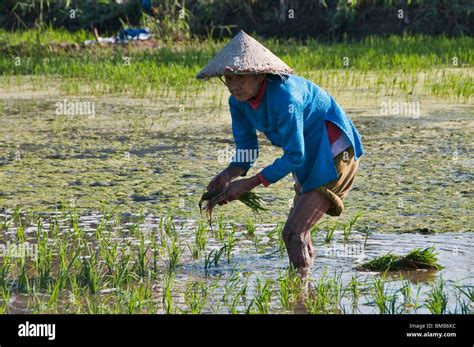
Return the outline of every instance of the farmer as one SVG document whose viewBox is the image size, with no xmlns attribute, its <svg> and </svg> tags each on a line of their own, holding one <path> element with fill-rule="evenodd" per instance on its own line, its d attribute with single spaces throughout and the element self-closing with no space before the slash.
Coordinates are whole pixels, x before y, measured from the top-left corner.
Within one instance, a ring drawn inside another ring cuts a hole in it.
<svg viewBox="0 0 474 347">
<path fill-rule="evenodd" d="M 349 117 L 328 93 L 312 82 L 294 75 L 292 69 L 262 45 L 244 32 L 240 31 L 196 76 L 201 79 L 224 76 L 226 86 L 231 94 L 229 101 L 236 152 L 229 166 L 212 179 L 207 187 L 208 191 L 224 191 L 221 204 L 238 199 L 246 192 L 261 184 L 267 187 L 291 173 L 295 181 L 294 187 L 296 194 L 283 230 L 283 237 L 291 265 L 299 271 L 310 269 L 313 261 L 314 253 L 309 229 L 325 214 L 338 217 L 344 209 L 342 200 L 352 186 L 359 164 L 358 160 L 364 152 L 360 136 Z M 265 134 L 272 144 L 283 149 L 284 154 L 251 178 L 233 180 L 240 176 L 245 176 L 254 163 L 258 154 L 257 130 Z"/>
</svg>

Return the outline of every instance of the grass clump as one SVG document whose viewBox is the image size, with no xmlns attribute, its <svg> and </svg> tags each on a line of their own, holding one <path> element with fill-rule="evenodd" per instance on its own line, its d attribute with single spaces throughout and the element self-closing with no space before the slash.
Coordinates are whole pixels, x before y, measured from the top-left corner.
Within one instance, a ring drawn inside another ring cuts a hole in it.
<svg viewBox="0 0 474 347">
<path fill-rule="evenodd" d="M 437 258 L 434 247 L 424 248 L 425 249 L 418 248 L 411 251 L 404 256 L 397 255 L 389 253 L 360 265 L 356 267 L 356 270 L 361 271 L 381 271 L 385 272 L 390 271 L 398 271 L 420 269 L 428 269 L 439 270 L 443 267 L 437 263 Z"/>
</svg>

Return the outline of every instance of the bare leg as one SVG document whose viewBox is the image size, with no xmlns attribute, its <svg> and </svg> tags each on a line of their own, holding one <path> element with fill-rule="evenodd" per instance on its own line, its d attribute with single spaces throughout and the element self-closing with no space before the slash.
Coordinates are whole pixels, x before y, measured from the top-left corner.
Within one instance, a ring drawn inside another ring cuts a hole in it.
<svg viewBox="0 0 474 347">
<path fill-rule="evenodd" d="M 283 229 L 283 239 L 285 243 L 291 265 L 297 269 L 306 269 L 311 267 L 313 261 L 314 253 L 311 240 L 310 229 L 324 214 L 329 208 L 331 204 L 329 200 L 323 195 L 316 191 L 310 191 L 295 198 L 295 205 L 292 209 Z"/>
</svg>

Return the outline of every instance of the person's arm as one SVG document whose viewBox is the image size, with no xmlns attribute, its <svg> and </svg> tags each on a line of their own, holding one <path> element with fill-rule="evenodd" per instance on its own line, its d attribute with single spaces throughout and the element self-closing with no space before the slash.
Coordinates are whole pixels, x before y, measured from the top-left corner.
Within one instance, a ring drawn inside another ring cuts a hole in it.
<svg viewBox="0 0 474 347">
<path fill-rule="evenodd" d="M 226 188 L 233 179 L 242 175 L 243 169 L 237 166 L 230 165 L 214 177 L 208 185 L 207 188 L 208 192 L 218 191 Z"/>
<path fill-rule="evenodd" d="M 251 190 L 262 183 L 266 186 L 279 180 L 297 168 L 304 164 L 305 152 L 303 130 L 303 120 L 302 107 L 294 101 L 290 101 L 283 105 L 278 115 L 279 119 L 277 123 L 278 129 L 282 138 L 282 146 L 284 151 L 284 155 L 276 160 L 270 165 L 266 167 L 259 173 L 252 177 L 231 182 L 226 190 L 226 194 L 223 203 L 238 199 L 246 192 Z"/>
<path fill-rule="evenodd" d="M 284 153 L 281 157 L 276 159 L 273 163 L 264 168 L 260 173 L 262 180 L 266 181 L 265 186 L 276 182 L 304 164 L 305 156 L 304 130 L 303 117 L 303 108 L 301 103 L 295 100 L 291 99 L 287 102 L 282 103 L 278 113 L 278 118 L 277 127 L 282 139 L 282 146 Z"/>
<path fill-rule="evenodd" d="M 235 100 L 229 97 L 229 103 L 232 120 L 232 129 L 234 140 L 236 147 L 236 152 L 227 168 L 222 171 L 212 179 L 207 188 L 208 191 L 212 191 L 221 190 L 227 187 L 232 180 L 240 176 L 246 176 L 247 172 L 254 163 L 258 156 L 258 141 L 255 128 L 245 116 L 239 110 Z M 256 183 L 255 177 L 251 182 Z"/>
<path fill-rule="evenodd" d="M 256 132 L 256 129 L 243 113 L 239 109 L 236 100 L 230 96 L 229 101 L 230 110 L 232 121 L 232 131 L 236 148 L 236 151 L 229 166 L 238 167 L 242 169 L 240 176 L 246 176 L 248 171 L 254 164 L 258 157 L 259 151 L 258 140 Z"/>
</svg>

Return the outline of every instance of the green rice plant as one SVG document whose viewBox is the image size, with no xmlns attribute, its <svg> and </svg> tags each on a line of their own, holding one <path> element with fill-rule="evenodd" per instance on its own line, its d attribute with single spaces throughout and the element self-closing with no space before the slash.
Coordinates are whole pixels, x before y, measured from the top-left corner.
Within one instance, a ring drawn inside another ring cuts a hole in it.
<svg viewBox="0 0 474 347">
<path fill-rule="evenodd" d="M 5 216 L 1 222 L 0 223 L 0 231 L 7 232 L 9 228 L 12 223 L 13 223 L 13 219 L 6 216 Z"/>
<path fill-rule="evenodd" d="M 277 239 L 281 238 L 282 233 L 284 225 L 284 223 L 278 222 L 274 228 L 269 232 L 267 236 L 271 239 Z"/>
<path fill-rule="evenodd" d="M 254 298 L 254 302 L 256 307 L 259 314 L 268 314 L 269 312 L 272 293 L 273 287 L 273 281 L 267 278 L 264 283 L 257 277 L 256 285 L 257 283 L 256 292 Z"/>
<path fill-rule="evenodd" d="M 42 290 L 48 287 L 53 275 L 52 276 L 53 265 L 52 261 L 53 255 L 53 246 L 48 243 L 48 237 L 47 232 L 43 230 L 43 222 L 41 218 L 37 224 L 37 230 L 36 234 L 37 244 L 37 255 L 34 262 L 36 271 L 38 276 L 39 286 Z"/>
<path fill-rule="evenodd" d="M 254 237 L 256 232 L 256 227 L 253 220 L 254 219 L 248 218 L 245 224 L 245 228 L 247 232 L 247 235 L 251 237 Z"/>
<path fill-rule="evenodd" d="M 175 270 L 179 263 L 180 258 L 183 252 L 183 250 L 180 246 L 178 242 L 176 237 L 171 237 L 168 242 L 165 243 L 165 248 L 167 256 L 167 262 L 166 260 L 167 267 L 167 271 L 171 272 L 175 271 Z"/>
<path fill-rule="evenodd" d="M 379 309 L 380 314 L 384 314 L 388 312 L 388 308 L 387 303 L 389 299 L 385 286 L 385 281 L 381 278 L 375 278 L 374 276 L 373 282 L 373 286 L 372 291 L 375 303 Z"/>
<path fill-rule="evenodd" d="M 152 251 L 153 269 L 153 273 L 154 277 L 157 277 L 158 275 L 158 260 L 160 253 L 161 249 L 156 239 L 157 238 L 156 233 L 156 231 L 153 231 L 152 236 Z"/>
<path fill-rule="evenodd" d="M 224 240 L 224 237 L 226 228 L 226 224 L 224 221 L 223 216 L 224 215 L 220 214 L 217 220 L 218 227 L 216 233 L 217 240 L 222 241 Z"/>
<path fill-rule="evenodd" d="M 164 275 L 163 284 L 163 296 L 162 301 L 164 309 L 165 314 L 170 314 L 174 312 L 174 306 L 173 299 L 171 293 L 172 288 L 174 280 L 174 274 L 170 272 L 166 272 Z"/>
<path fill-rule="evenodd" d="M 152 294 L 149 285 L 141 282 L 139 286 L 133 286 L 130 291 L 126 294 L 127 300 L 126 305 L 127 303 L 127 314 L 134 314 L 139 313 L 143 311 L 145 307 L 145 303 L 148 303 L 149 307 L 154 307 L 152 298 Z"/>
<path fill-rule="evenodd" d="M 240 273 L 236 271 L 235 272 L 235 267 L 234 267 L 230 275 L 227 279 L 224 284 L 224 288 L 223 301 L 227 303 L 229 297 L 231 297 L 239 283 L 240 277 Z"/>
<path fill-rule="evenodd" d="M 387 289 L 385 278 L 374 277 L 373 279 L 371 291 L 372 297 L 374 298 L 374 302 L 378 309 L 380 314 L 397 314 L 398 312 L 399 306 L 397 306 L 397 295 L 398 291 L 394 291 L 388 288 Z"/>
<path fill-rule="evenodd" d="M 213 210 L 219 203 L 224 201 L 225 193 L 221 191 L 215 192 L 207 192 L 203 194 L 198 204 L 200 211 L 206 211 L 209 221 L 211 221 L 212 213 Z M 258 213 L 263 212 L 267 210 L 264 206 L 263 200 L 254 192 L 245 192 L 238 200 L 251 209 L 254 213 Z"/>
<path fill-rule="evenodd" d="M 425 301 L 425 305 L 432 314 L 445 314 L 447 310 L 448 298 L 447 294 L 444 289 L 444 281 L 441 277 L 436 283 L 432 285 L 431 290 L 427 293 L 427 297 Z"/>
<path fill-rule="evenodd" d="M 279 300 L 283 308 L 289 310 L 297 301 L 302 292 L 302 288 L 303 284 L 300 276 L 295 272 L 293 268 L 290 268 L 282 274 L 280 274 L 279 281 L 280 286 L 278 296 L 279 296 Z"/>
<path fill-rule="evenodd" d="M 11 296 L 11 290 L 12 290 L 11 286 L 7 286 L 6 283 L 2 283 L 0 287 L 0 296 L 2 303 L 1 301 L 0 310 L 0 314 L 4 314 L 7 313 L 8 308 Z"/>
<path fill-rule="evenodd" d="M 226 245 L 224 245 L 218 249 L 213 249 L 205 258 L 205 268 L 206 274 L 213 263 L 216 268 L 220 259 L 226 248 Z"/>
<path fill-rule="evenodd" d="M 386 254 L 363 264 L 357 266 L 355 270 L 362 271 L 395 271 L 415 269 L 430 269 L 437 270 L 442 269 L 442 266 L 438 264 L 434 246 L 422 249 L 418 248 L 411 251 L 404 256 L 395 255 L 391 253 Z"/>
<path fill-rule="evenodd" d="M 315 314 L 326 313 L 330 312 L 329 305 L 330 307 L 330 288 L 329 283 L 326 283 L 320 280 L 315 284 L 315 288 L 314 293 L 310 293 L 307 297 L 304 302 L 306 310 L 307 310 L 308 314 Z"/>
<path fill-rule="evenodd" d="M 205 224 L 203 223 L 199 223 L 196 230 L 195 235 L 195 243 L 197 247 L 198 251 L 204 251 L 206 247 L 207 239 L 207 228 Z"/>
<path fill-rule="evenodd" d="M 7 252 L 0 263 L 0 288 L 6 288 L 11 270 L 12 270 L 12 260 L 11 255 Z"/>
<path fill-rule="evenodd" d="M 327 278 L 324 272 L 323 275 L 316 281 L 312 281 L 313 290 L 309 292 L 304 301 L 306 309 L 309 314 L 332 313 L 340 313 L 341 301 L 345 291 L 342 285 L 342 280 L 340 274 L 332 278 Z"/>
<path fill-rule="evenodd" d="M 325 236 L 324 237 L 324 242 L 326 243 L 330 243 L 334 237 L 334 234 L 338 226 L 338 223 L 334 223 L 334 225 L 330 225 L 329 220 L 327 220 L 327 231 Z"/>
<path fill-rule="evenodd" d="M 102 284 L 102 280 L 103 270 L 102 272 L 103 265 L 100 264 L 98 257 L 95 251 L 91 249 L 91 248 L 87 242 L 82 243 L 82 249 L 84 252 L 80 257 L 80 265 L 79 281 L 80 285 L 88 288 L 91 294 L 96 294 L 100 289 Z"/>
<path fill-rule="evenodd" d="M 227 262 L 230 263 L 230 260 L 231 254 L 236 245 L 236 240 L 234 236 L 235 232 L 235 226 L 232 226 L 227 236 L 227 241 L 225 244 L 225 248 L 226 252 Z"/>
<path fill-rule="evenodd" d="M 234 314 L 239 313 L 237 309 L 239 303 L 241 302 L 245 305 L 247 300 L 246 299 L 246 295 L 248 287 L 248 283 L 249 277 L 247 276 L 244 283 L 241 285 L 240 289 L 236 289 L 238 282 L 239 278 L 238 273 L 235 277 L 235 281 L 233 285 L 229 291 L 226 283 L 224 296 L 223 298 L 223 302 L 227 303 L 227 309 L 229 313 Z"/>
<path fill-rule="evenodd" d="M 174 220 L 172 214 L 171 216 L 171 211 L 168 211 L 166 217 L 160 219 L 159 228 L 161 230 L 165 229 L 164 230 L 167 236 L 170 237 L 176 236 L 176 228 L 174 224 Z"/>
<path fill-rule="evenodd" d="M 29 293 L 30 291 L 30 282 L 27 274 L 26 263 L 25 257 L 18 257 L 16 262 L 18 270 L 17 271 L 18 275 L 17 279 L 18 291 L 20 293 Z"/>
<path fill-rule="evenodd" d="M 201 314 L 207 300 L 208 294 L 208 289 L 204 283 L 200 282 L 188 282 L 185 293 L 184 298 L 185 296 L 185 301 L 188 306 L 193 314 Z"/>
<path fill-rule="evenodd" d="M 415 307 L 412 296 L 412 289 L 409 281 L 404 281 L 400 289 L 401 290 L 399 290 L 403 297 L 403 304 L 404 310 L 410 310 Z"/>
<path fill-rule="evenodd" d="M 371 230 L 367 229 L 362 232 L 365 234 L 364 243 L 364 247 L 365 249 L 367 244 L 368 238 L 373 232 L 373 230 Z"/>
<path fill-rule="evenodd" d="M 352 276 L 351 280 L 348 285 L 348 287 L 352 297 L 352 305 L 353 307 L 357 307 L 360 295 L 360 291 L 359 287 L 361 283 L 358 282 L 356 278 L 357 277 Z"/>
<path fill-rule="evenodd" d="M 320 230 L 319 225 L 320 224 L 316 223 L 311 227 L 310 232 L 311 238 L 315 238 L 319 232 Z"/>
<path fill-rule="evenodd" d="M 343 227 L 343 231 L 344 241 L 347 242 L 352 232 L 352 230 L 355 224 L 360 217 L 362 213 L 358 212 L 354 217 L 350 219 L 348 223 L 346 223 Z"/>
<path fill-rule="evenodd" d="M 137 259 L 135 262 L 135 271 L 139 277 L 143 278 L 150 275 L 148 268 L 148 261 L 147 254 L 151 247 L 150 243 L 147 243 L 143 234 L 142 234 L 140 238 L 140 243 L 136 247 L 136 255 Z M 173 258 L 173 261 L 176 261 L 176 265 L 178 260 Z M 173 263 L 173 269 L 177 266 Z M 169 252 L 175 252 L 174 249 Z M 174 258 L 174 254 L 170 256 Z M 178 257 L 179 259 L 179 254 Z M 171 265 L 171 260 L 170 263 Z"/>
<path fill-rule="evenodd" d="M 14 222 L 16 226 L 16 238 L 19 242 L 24 243 L 26 240 L 26 238 L 22 221 L 22 214 L 23 210 L 20 208 L 16 208 L 13 213 L 12 215 L 12 219 Z"/>
<path fill-rule="evenodd" d="M 468 285 L 460 286 L 462 285 L 456 285 L 455 288 L 464 295 L 465 295 L 468 300 L 472 302 L 474 302 L 474 286 Z"/>
<path fill-rule="evenodd" d="M 49 289 L 50 295 L 49 299 L 46 305 L 46 310 L 51 311 L 49 310 L 53 310 L 53 313 L 57 313 L 58 303 L 59 297 L 62 290 L 63 284 L 63 279 L 60 275 L 56 280 L 54 284 L 50 290 Z"/>
<path fill-rule="evenodd" d="M 470 314 L 474 313 L 474 286 L 468 285 L 455 285 L 456 306 L 453 313 Z"/>
<path fill-rule="evenodd" d="M 125 252 L 119 259 L 110 274 L 110 280 L 112 284 L 115 288 L 121 288 L 125 285 L 128 285 L 134 278 L 132 270 L 131 258 L 131 254 Z"/>
</svg>

